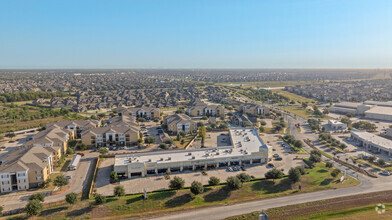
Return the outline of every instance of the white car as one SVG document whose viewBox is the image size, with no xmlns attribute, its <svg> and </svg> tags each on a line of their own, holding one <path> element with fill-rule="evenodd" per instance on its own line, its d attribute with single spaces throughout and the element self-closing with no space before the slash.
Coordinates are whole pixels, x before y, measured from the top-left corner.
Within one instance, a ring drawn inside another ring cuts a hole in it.
<svg viewBox="0 0 392 220">
<path fill-rule="evenodd" d="M 391 175 L 390 172 L 386 171 L 381 171 L 379 174 L 386 176 L 390 176 Z"/>
</svg>

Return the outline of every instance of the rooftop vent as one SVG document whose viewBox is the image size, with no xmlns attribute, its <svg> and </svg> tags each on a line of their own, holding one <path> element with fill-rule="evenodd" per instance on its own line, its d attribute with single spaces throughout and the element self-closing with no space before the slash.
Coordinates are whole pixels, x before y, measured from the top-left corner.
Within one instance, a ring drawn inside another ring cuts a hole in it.
<svg viewBox="0 0 392 220">
<path fill-rule="evenodd" d="M 191 151 L 190 153 L 189 151 L 188 155 L 192 155 Z"/>
<path fill-rule="evenodd" d="M 153 160 L 149 159 L 148 162 L 151 162 Z"/>
<path fill-rule="evenodd" d="M 195 159 L 195 156 L 192 156 L 192 159 Z"/>
<path fill-rule="evenodd" d="M 171 157 L 168 157 L 169 162 L 171 159 Z"/>
</svg>

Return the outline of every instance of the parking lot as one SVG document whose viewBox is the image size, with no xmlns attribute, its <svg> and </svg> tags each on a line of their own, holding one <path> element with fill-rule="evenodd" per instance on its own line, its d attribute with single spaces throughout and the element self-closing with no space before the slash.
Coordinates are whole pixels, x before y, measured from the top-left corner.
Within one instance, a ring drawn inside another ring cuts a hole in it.
<svg viewBox="0 0 392 220">
<path fill-rule="evenodd" d="M 145 189 L 148 191 L 167 189 L 169 184 L 170 180 L 166 180 L 164 175 L 156 175 L 156 174 L 145 177 L 140 177 L 121 180 L 121 182 L 116 184 L 110 184 L 110 172 L 113 170 L 114 158 L 107 158 L 103 161 L 102 161 L 98 170 L 97 179 L 95 186 L 96 192 L 105 195 L 112 195 L 113 193 L 114 187 L 120 184 L 124 186 L 126 193 L 141 193 Z M 185 180 L 185 186 L 189 186 L 194 180 L 202 182 L 204 184 L 208 184 L 208 181 L 211 176 L 217 176 L 223 183 L 227 177 L 236 175 L 242 172 L 244 172 L 257 178 L 263 178 L 265 173 L 272 168 L 267 168 L 267 164 L 257 165 L 246 165 L 246 171 L 243 171 L 237 167 L 231 166 L 232 172 L 228 167 L 216 169 L 213 169 L 206 171 L 208 175 L 203 175 L 201 171 L 176 172 L 171 174 L 171 178 L 178 176 Z M 272 152 L 279 155 L 283 160 L 277 161 L 273 157 L 269 163 L 273 164 L 275 168 L 282 169 L 287 174 L 290 168 L 293 167 L 304 165 L 304 164 L 301 158 L 309 156 L 307 155 L 302 155 L 294 154 L 291 150 L 281 146 L 281 141 L 274 135 L 270 135 L 262 137 L 263 141 L 268 140 L 275 150 Z M 237 172 L 233 170 L 237 168 Z"/>
</svg>

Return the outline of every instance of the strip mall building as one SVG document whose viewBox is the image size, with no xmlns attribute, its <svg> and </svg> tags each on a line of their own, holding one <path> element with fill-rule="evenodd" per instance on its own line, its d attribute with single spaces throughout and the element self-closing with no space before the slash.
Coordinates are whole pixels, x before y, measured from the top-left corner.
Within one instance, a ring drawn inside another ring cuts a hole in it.
<svg viewBox="0 0 392 220">
<path fill-rule="evenodd" d="M 188 150 L 165 151 L 148 153 L 117 155 L 115 158 L 114 170 L 120 175 L 124 175 L 129 178 L 137 176 L 142 176 L 160 174 L 166 173 L 168 171 L 173 172 L 190 171 L 223 167 L 232 165 L 253 164 L 260 164 L 267 163 L 272 154 L 272 147 L 265 145 L 254 128 L 230 128 L 230 133 L 231 145 L 229 146 L 214 148 L 207 148 Z"/>
</svg>

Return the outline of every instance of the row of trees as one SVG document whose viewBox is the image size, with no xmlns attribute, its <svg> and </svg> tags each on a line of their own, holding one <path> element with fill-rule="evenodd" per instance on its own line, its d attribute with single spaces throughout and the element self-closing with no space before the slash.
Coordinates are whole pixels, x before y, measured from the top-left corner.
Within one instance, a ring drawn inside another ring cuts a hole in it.
<svg viewBox="0 0 392 220">
<path fill-rule="evenodd" d="M 33 91 L 26 91 L 24 92 L 20 92 L 6 93 L 0 94 L 0 101 L 1 103 L 12 102 L 25 101 L 34 100 L 40 98 L 49 99 L 55 97 L 64 97 L 70 94 L 63 92 L 53 92 Z"/>
<path fill-rule="evenodd" d="M 338 147 L 343 150 L 347 148 L 347 145 L 343 143 L 342 143 L 338 140 L 333 138 L 331 134 L 327 133 L 322 133 L 320 134 L 319 135 L 319 140 L 324 141 L 330 144 L 330 145 L 334 147 Z"/>
<path fill-rule="evenodd" d="M 285 135 L 284 138 L 285 141 L 290 144 L 297 148 L 302 148 L 303 146 L 303 142 L 301 140 L 297 140 L 293 135 Z"/>
</svg>

